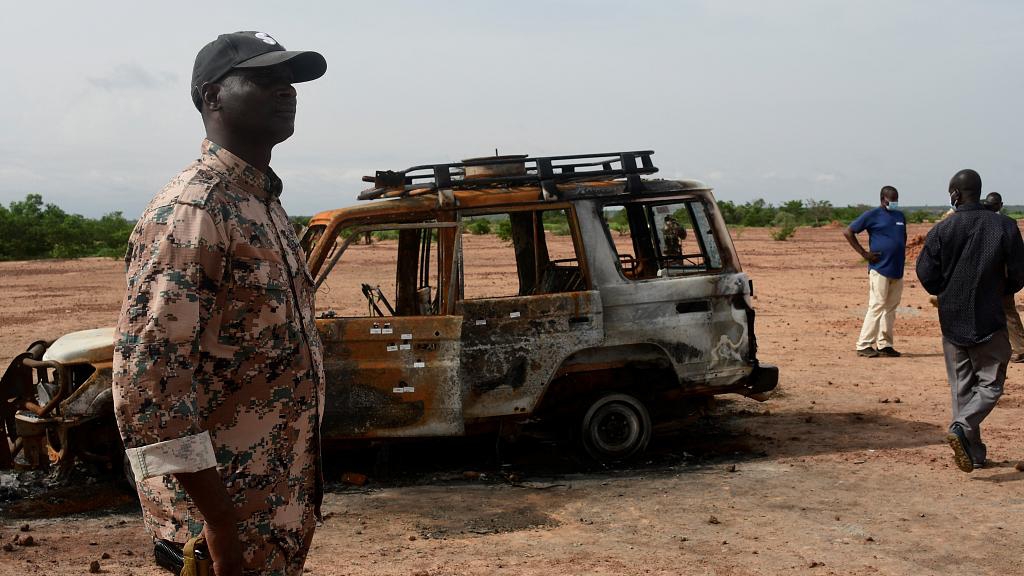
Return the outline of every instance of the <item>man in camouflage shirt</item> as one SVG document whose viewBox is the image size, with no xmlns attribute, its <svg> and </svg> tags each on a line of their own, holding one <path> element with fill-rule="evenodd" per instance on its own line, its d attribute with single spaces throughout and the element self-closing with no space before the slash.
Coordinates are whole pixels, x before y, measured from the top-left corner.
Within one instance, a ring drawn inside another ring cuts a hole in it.
<svg viewBox="0 0 1024 576">
<path fill-rule="evenodd" d="M 136 481 L 147 528 L 158 538 L 180 545 L 203 532 L 217 576 L 249 574 L 300 575 L 314 530 L 322 493 L 319 435 L 324 387 L 322 348 L 314 323 L 313 287 L 299 243 L 279 200 L 283 184 L 269 167 L 271 149 L 293 133 L 297 97 L 292 83 L 313 80 L 326 72 L 326 60 L 316 52 L 289 52 L 264 32 L 240 32 L 222 35 L 199 51 L 193 72 L 192 97 L 207 127 L 200 158 L 178 175 L 148 205 L 133 232 L 126 257 L 128 287 L 118 323 L 114 363 L 115 412 Z"/>
</svg>

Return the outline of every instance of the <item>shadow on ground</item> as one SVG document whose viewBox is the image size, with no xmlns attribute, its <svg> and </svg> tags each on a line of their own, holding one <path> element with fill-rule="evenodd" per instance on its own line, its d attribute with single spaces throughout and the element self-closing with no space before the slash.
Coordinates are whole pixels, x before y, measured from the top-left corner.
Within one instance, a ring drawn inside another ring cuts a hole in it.
<svg viewBox="0 0 1024 576">
<path fill-rule="evenodd" d="M 660 472 L 679 473 L 679 467 L 737 463 L 758 459 L 781 457 L 788 458 L 870 450 L 908 449 L 942 444 L 944 429 L 937 424 L 903 419 L 873 413 L 800 411 L 771 414 L 763 410 L 738 409 L 727 404 L 715 414 L 673 426 L 655 435 L 643 459 L 608 467 L 589 461 L 570 442 L 531 437 L 512 442 L 493 435 L 473 438 L 434 439 L 366 446 L 335 453 L 325 453 L 325 467 L 329 488 L 343 489 L 337 481 L 348 471 L 370 477 L 376 485 L 440 484 L 483 479 L 514 484 L 529 479 L 544 479 L 551 483 L 566 475 L 607 476 L 642 473 L 652 477 Z"/>
<path fill-rule="evenodd" d="M 788 458 L 866 450 L 903 449 L 942 444 L 943 429 L 936 424 L 902 419 L 871 413 L 806 411 L 770 413 L 761 406 L 723 400 L 713 414 L 661 427 L 641 459 L 608 467 L 586 460 L 572 442 L 539 435 L 527 435 L 514 441 L 494 434 L 465 438 L 431 439 L 350 446 L 344 449 L 324 448 L 325 476 L 328 491 L 348 491 L 362 489 L 341 481 L 347 475 L 348 479 L 364 477 L 370 486 L 435 485 L 441 486 L 464 483 L 499 483 L 543 489 L 556 486 L 565 478 L 675 474 L 692 466 L 740 463 L 757 459 Z M 19 486 L 12 497 L 0 500 L 0 511 L 7 517 L 52 517 L 98 510 L 122 509 L 137 506 L 134 494 L 113 479 L 76 476 L 69 484 L 61 485 L 34 480 L 31 486 Z M 989 478 L 995 483 L 1024 479 L 1024 474 L 1010 473 Z M 544 521 L 524 513 L 525 523 L 536 524 Z"/>
</svg>

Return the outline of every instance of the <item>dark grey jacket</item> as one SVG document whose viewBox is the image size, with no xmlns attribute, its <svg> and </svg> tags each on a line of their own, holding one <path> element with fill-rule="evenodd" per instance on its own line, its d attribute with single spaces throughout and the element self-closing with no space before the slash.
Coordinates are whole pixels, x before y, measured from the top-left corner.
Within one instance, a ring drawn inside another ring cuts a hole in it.
<svg viewBox="0 0 1024 576">
<path fill-rule="evenodd" d="M 970 346 L 987 341 L 996 333 L 1007 328 L 1001 301 L 1004 295 L 1013 294 L 1024 288 L 1024 242 L 1015 220 L 987 210 L 977 203 L 960 205 L 951 216 L 935 225 L 928 233 L 924 247 L 916 263 L 917 275 L 926 291 L 939 297 L 939 319 L 944 338 L 958 346 Z"/>
</svg>

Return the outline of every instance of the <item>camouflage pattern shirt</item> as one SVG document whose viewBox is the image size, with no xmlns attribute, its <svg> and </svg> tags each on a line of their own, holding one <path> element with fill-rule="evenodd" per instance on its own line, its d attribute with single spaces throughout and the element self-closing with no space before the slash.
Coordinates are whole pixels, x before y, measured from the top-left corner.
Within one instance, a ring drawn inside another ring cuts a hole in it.
<svg viewBox="0 0 1024 576">
<path fill-rule="evenodd" d="M 182 543 L 203 530 L 203 518 L 172 475 L 216 467 L 235 506 L 248 572 L 264 574 L 300 574 L 313 532 L 321 495 L 319 427 L 323 412 L 324 381 L 321 343 L 314 323 L 313 286 L 299 242 L 279 200 L 282 183 L 271 170 L 265 175 L 216 144 L 204 139 L 201 157 L 177 176 L 148 205 L 131 236 L 127 256 L 127 291 L 118 322 L 114 359 L 115 413 L 138 486 L 146 526 L 156 537 Z"/>
</svg>

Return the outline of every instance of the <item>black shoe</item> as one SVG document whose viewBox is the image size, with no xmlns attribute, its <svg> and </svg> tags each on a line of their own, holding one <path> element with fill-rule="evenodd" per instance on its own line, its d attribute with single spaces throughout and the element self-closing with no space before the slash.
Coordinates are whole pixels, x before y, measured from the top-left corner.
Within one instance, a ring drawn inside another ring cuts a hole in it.
<svg viewBox="0 0 1024 576">
<path fill-rule="evenodd" d="M 968 451 L 968 441 L 960 425 L 954 424 L 951 428 L 950 432 L 946 435 L 946 441 L 954 451 L 954 459 L 957 466 L 961 471 L 969 473 L 973 471 L 974 465 Z"/>
<path fill-rule="evenodd" d="M 889 346 L 889 347 L 882 348 L 877 351 L 878 355 L 884 357 L 900 357 L 901 353 L 895 350 L 893 347 Z"/>
<path fill-rule="evenodd" d="M 859 357 L 874 358 L 879 356 L 879 351 L 871 347 L 866 348 L 858 349 L 856 352 Z"/>
</svg>

